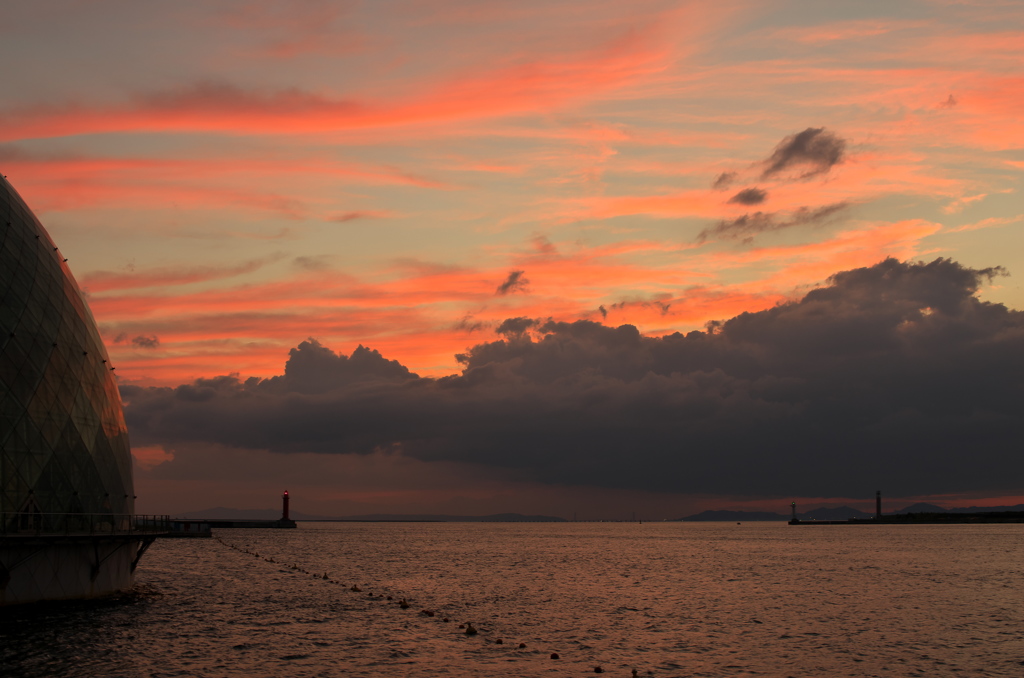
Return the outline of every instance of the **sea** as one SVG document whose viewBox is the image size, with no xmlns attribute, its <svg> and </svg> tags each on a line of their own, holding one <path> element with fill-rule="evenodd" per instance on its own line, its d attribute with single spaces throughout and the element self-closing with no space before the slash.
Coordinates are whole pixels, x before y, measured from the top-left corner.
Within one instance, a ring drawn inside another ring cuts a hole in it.
<svg viewBox="0 0 1024 678">
<path fill-rule="evenodd" d="M 6 608 L 0 611 L 0 672 L 5 678 L 71 676 L 366 676 L 657 676 L 661 677 L 1024 676 L 1024 525 L 926 525 L 790 526 L 783 523 L 305 523 L 293 530 L 220 529 L 213 539 L 165 539 L 154 544 L 142 559 L 133 591 L 103 600 Z"/>
</svg>

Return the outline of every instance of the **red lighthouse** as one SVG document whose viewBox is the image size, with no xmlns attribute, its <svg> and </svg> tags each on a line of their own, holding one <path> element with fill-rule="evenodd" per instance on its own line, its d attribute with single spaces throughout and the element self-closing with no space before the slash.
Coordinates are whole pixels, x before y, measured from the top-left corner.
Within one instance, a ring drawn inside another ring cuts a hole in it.
<svg viewBox="0 0 1024 678">
<path fill-rule="evenodd" d="M 289 494 L 287 490 L 283 494 L 282 499 L 283 509 L 282 517 L 282 521 L 289 521 Z"/>
</svg>

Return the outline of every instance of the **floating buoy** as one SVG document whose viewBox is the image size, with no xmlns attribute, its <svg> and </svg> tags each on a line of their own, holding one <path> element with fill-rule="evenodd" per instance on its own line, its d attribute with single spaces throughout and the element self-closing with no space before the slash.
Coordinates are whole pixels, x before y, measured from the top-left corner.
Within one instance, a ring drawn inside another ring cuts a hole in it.
<svg viewBox="0 0 1024 678">
<path fill-rule="evenodd" d="M 399 607 L 402 609 L 408 609 L 409 605 L 405 599 L 404 598 L 399 601 Z"/>
<path fill-rule="evenodd" d="M 518 647 L 520 648 L 518 649 L 524 649 L 527 647 L 525 643 L 521 642 Z"/>
<path fill-rule="evenodd" d="M 446 617 L 441 620 L 445 623 L 447 623 L 449 622 L 449 618 Z"/>
<path fill-rule="evenodd" d="M 560 659 L 560 657 L 558 653 L 551 653 L 550 658 L 554 660 L 556 660 Z"/>
<path fill-rule="evenodd" d="M 632 678 L 637 678 L 638 676 L 638 672 L 636 668 L 632 669 Z"/>
<path fill-rule="evenodd" d="M 595 666 L 593 670 L 594 673 L 603 673 L 603 668 L 600 666 Z"/>
<path fill-rule="evenodd" d="M 477 631 L 478 630 L 473 627 L 471 623 L 467 623 L 466 629 L 465 632 L 466 635 L 474 635 L 478 633 Z"/>
<path fill-rule="evenodd" d="M 435 615 L 434 611 L 426 609 L 425 609 L 421 611 L 421 615 L 422 614 L 429 617 L 434 617 Z"/>
<path fill-rule="evenodd" d="M 354 592 L 361 592 L 361 590 L 358 586 L 354 585 L 353 585 L 350 590 Z"/>
<path fill-rule="evenodd" d="M 387 598 L 386 599 L 390 601 L 391 599 L 392 601 L 392 596 L 387 596 Z"/>
<path fill-rule="evenodd" d="M 495 640 L 495 644 L 503 644 L 503 640 L 500 638 L 499 638 Z"/>
</svg>

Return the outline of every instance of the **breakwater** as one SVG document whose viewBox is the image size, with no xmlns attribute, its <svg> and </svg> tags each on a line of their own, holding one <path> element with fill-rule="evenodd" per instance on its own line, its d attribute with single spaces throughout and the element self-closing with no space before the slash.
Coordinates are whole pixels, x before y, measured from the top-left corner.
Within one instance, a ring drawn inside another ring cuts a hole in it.
<svg viewBox="0 0 1024 678">
<path fill-rule="evenodd" d="M 981 524 L 1024 523 L 1024 511 L 1000 511 L 996 512 L 958 513 L 915 513 L 884 515 L 868 518 L 853 518 L 846 520 L 817 520 L 793 519 L 789 521 L 789 525 L 912 525 L 935 524 Z"/>
</svg>

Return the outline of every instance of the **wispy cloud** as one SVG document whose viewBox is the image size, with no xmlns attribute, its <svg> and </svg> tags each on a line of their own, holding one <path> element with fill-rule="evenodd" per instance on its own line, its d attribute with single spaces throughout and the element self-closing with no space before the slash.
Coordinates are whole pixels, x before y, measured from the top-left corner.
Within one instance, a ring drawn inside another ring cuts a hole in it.
<svg viewBox="0 0 1024 678">
<path fill-rule="evenodd" d="M 731 220 L 723 220 L 714 226 L 702 230 L 698 236 L 698 241 L 702 242 L 710 238 L 741 239 L 749 240 L 761 233 L 787 229 L 799 226 L 818 225 L 828 221 L 850 206 L 846 203 L 836 203 L 815 208 L 802 207 L 786 215 L 767 212 L 757 212 L 746 214 Z"/>
<path fill-rule="evenodd" d="M 797 168 L 801 173 L 799 178 L 808 178 L 827 172 L 833 167 L 843 161 L 847 142 L 824 128 L 808 128 L 801 132 L 787 137 L 775 148 L 771 155 L 765 162 L 766 166 L 761 175 L 763 179 L 775 176 L 787 170 Z"/>
</svg>

